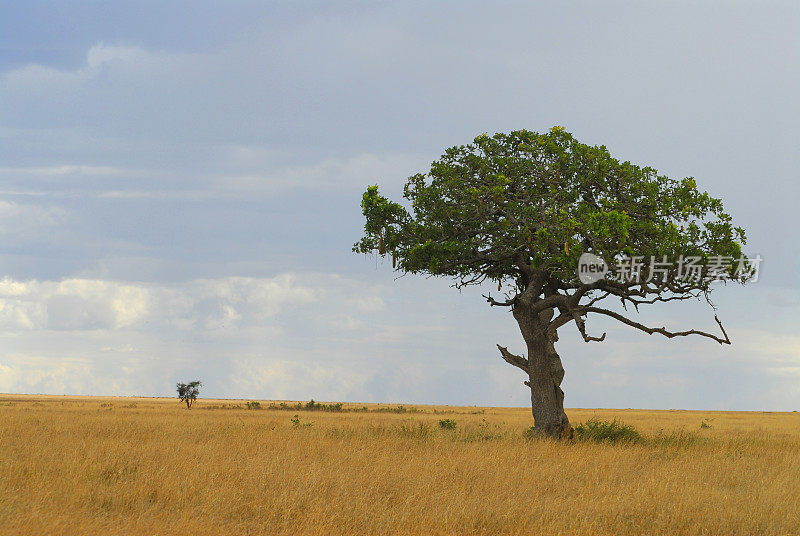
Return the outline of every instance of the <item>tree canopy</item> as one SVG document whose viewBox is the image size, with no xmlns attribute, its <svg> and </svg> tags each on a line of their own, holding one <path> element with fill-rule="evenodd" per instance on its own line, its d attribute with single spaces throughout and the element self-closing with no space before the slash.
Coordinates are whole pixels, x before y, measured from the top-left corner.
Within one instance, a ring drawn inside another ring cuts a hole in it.
<svg viewBox="0 0 800 536">
<path fill-rule="evenodd" d="M 199 394 L 199 388 L 202 386 L 202 382 L 198 381 L 192 381 L 187 384 L 181 383 L 176 383 L 176 388 L 180 401 L 185 402 L 189 410 Z"/>
<path fill-rule="evenodd" d="M 542 134 L 525 130 L 477 136 L 471 144 L 451 147 L 426 172 L 410 176 L 404 189 L 405 206 L 382 197 L 377 186 L 370 186 L 363 195 L 362 208 L 366 220 L 364 237 L 352 248 L 357 252 L 390 255 L 397 271 L 453 277 L 458 287 L 494 280 L 508 291 L 505 301 L 486 297 L 492 305 L 512 306 L 525 293 L 536 302 L 535 310 L 557 308 L 561 314 L 553 319 L 552 330 L 574 319 L 586 340 L 593 340 L 584 331 L 582 317 L 590 313 L 605 314 L 639 329 L 650 329 L 596 304 L 605 297 L 617 297 L 627 306 L 689 298 L 710 292 L 711 278 L 681 279 L 678 266 L 653 279 L 654 267 L 645 264 L 639 279 L 623 281 L 606 278 L 588 285 L 575 278 L 580 253 L 590 251 L 612 266 L 627 258 L 658 259 L 697 258 L 702 266 L 718 258 L 730 259 L 716 277 L 744 282 L 754 273 L 741 252 L 746 240 L 744 228 L 734 226 L 721 201 L 698 189 L 694 178 L 672 179 L 651 169 L 613 158 L 606 147 L 582 144 L 560 126 Z M 726 343 L 729 339 L 693 330 L 689 333 L 654 330 L 668 336 L 698 333 Z"/>
</svg>

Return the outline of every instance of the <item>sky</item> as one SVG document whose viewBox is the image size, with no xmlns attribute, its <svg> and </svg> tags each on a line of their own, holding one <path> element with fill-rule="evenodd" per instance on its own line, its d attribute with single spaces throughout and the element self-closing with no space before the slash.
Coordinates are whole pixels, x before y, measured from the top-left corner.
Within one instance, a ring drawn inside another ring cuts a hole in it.
<svg viewBox="0 0 800 536">
<path fill-rule="evenodd" d="M 202 380 L 204 397 L 522 406 L 530 404 L 522 373 L 500 359 L 496 343 L 523 354 L 523 340 L 509 312 L 487 306 L 478 288 L 456 291 L 448 280 L 393 273 L 390 262 L 350 251 L 362 233 L 361 194 L 370 183 L 397 199 L 408 176 L 425 170 L 444 150 L 481 134 L 563 126 L 585 144 L 605 144 L 615 157 L 655 168 L 674 178 L 692 176 L 749 232 L 746 253 L 764 258 L 757 283 L 719 287 L 712 296 L 733 343 L 726 347 L 704 338 L 665 339 L 601 320 L 589 320 L 589 331 L 609 333 L 603 343 L 584 343 L 572 325 L 561 329 L 558 346 L 566 371 L 564 387 L 567 407 L 668 408 L 736 410 L 800 410 L 800 227 L 796 210 L 800 192 L 800 7 L 797 3 L 593 2 L 403 2 L 14 2 L 2 0 L 0 24 L 0 393 L 172 396 L 176 381 Z M 700 302 L 642 311 L 641 320 L 670 328 L 715 330 L 712 310 Z"/>
</svg>

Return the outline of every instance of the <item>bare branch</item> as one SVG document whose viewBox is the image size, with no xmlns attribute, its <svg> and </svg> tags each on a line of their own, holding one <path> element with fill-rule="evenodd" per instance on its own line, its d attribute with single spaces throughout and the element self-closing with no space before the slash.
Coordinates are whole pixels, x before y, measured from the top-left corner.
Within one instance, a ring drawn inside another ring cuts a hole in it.
<svg viewBox="0 0 800 536">
<path fill-rule="evenodd" d="M 594 337 L 587 335 L 585 327 L 585 322 L 581 316 L 573 309 L 572 316 L 578 329 L 585 342 L 602 342 L 606 336 L 605 332 L 599 337 Z"/>
<path fill-rule="evenodd" d="M 586 305 L 586 306 L 590 306 L 599 301 L 603 299 L 604 299 L 610 295 L 611 294 L 607 291 L 602 294 L 590 300 Z"/>
<path fill-rule="evenodd" d="M 727 344 L 731 344 L 731 342 L 724 328 L 724 327 L 716 314 L 715 315 L 715 320 L 725 338 L 725 340 Z"/>
<path fill-rule="evenodd" d="M 658 333 L 667 337 L 672 338 L 680 336 L 697 335 L 713 339 L 721 344 L 731 344 L 730 340 L 717 316 L 714 317 L 722 332 L 724 338 L 709 333 L 694 329 L 685 331 L 675 332 L 668 331 L 665 327 L 657 328 L 652 328 L 631 320 L 620 314 L 603 308 L 595 307 L 583 307 L 579 310 L 583 312 L 592 312 L 605 315 L 615 319 L 625 324 L 650 334 Z"/>
<path fill-rule="evenodd" d="M 646 304 L 653 304 L 657 302 L 665 302 L 685 300 L 699 297 L 699 293 L 696 294 L 692 293 L 687 294 L 670 296 L 665 297 L 661 296 L 656 296 L 651 299 L 644 300 L 640 300 L 633 298 L 628 297 L 624 299 L 628 300 L 627 301 L 632 303 L 636 306 Z"/>
<path fill-rule="evenodd" d="M 527 373 L 528 371 L 528 361 L 526 358 L 510 353 L 507 348 L 503 347 L 498 344 L 497 346 L 501 353 L 502 358 L 507 362 L 512 365 L 521 369 Z"/>
<path fill-rule="evenodd" d="M 489 295 L 483 295 L 483 296 L 491 306 L 512 306 L 516 302 L 517 296 L 502 302 L 494 300 L 489 293 Z"/>
</svg>

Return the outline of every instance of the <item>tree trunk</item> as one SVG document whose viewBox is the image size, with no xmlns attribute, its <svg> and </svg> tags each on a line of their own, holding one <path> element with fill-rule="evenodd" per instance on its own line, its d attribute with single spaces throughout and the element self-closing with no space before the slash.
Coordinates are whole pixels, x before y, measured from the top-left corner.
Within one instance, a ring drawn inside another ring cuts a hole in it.
<svg viewBox="0 0 800 536">
<path fill-rule="evenodd" d="M 557 336 L 548 337 L 546 333 L 547 326 L 553 311 L 547 311 L 539 317 L 520 307 L 515 307 L 514 313 L 526 342 L 528 351 L 528 371 L 529 379 L 526 383 L 531 389 L 532 412 L 534 420 L 534 430 L 538 435 L 561 439 L 572 439 L 573 431 L 563 407 L 564 394 L 560 386 L 564 376 L 564 371 L 561 360 L 554 347 Z"/>
</svg>

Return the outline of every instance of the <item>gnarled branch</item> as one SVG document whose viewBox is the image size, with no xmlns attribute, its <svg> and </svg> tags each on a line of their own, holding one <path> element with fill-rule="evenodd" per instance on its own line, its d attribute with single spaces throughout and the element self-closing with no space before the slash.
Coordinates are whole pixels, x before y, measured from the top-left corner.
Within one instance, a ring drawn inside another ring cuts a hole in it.
<svg viewBox="0 0 800 536">
<path fill-rule="evenodd" d="M 514 305 L 515 301 L 517 300 L 517 296 L 505 301 L 498 301 L 492 298 L 490 294 L 488 295 L 483 295 L 483 296 L 491 306 L 510 306 Z"/>
<path fill-rule="evenodd" d="M 572 316 L 579 331 L 585 342 L 602 342 L 606 336 L 605 332 L 599 337 L 594 337 L 587 334 L 585 326 L 585 322 L 581 316 L 577 312 L 573 310 L 572 312 Z"/>
<path fill-rule="evenodd" d="M 508 351 L 506 347 L 503 347 L 498 344 L 497 346 L 500 352 L 503 359 L 510 364 L 514 366 L 519 368 L 527 373 L 529 369 L 529 362 L 526 358 L 513 354 Z"/>
<path fill-rule="evenodd" d="M 721 344 L 732 344 L 722 324 L 716 315 L 714 318 L 721 329 L 724 339 L 716 335 L 695 329 L 677 332 L 668 331 L 665 327 L 655 328 L 649 327 L 634 321 L 616 312 L 607 309 L 596 307 L 584 307 L 580 309 L 583 312 L 592 312 L 605 315 L 615 319 L 625 324 L 650 334 L 658 333 L 669 338 L 692 335 L 697 335 L 709 338 L 714 340 Z"/>
</svg>

